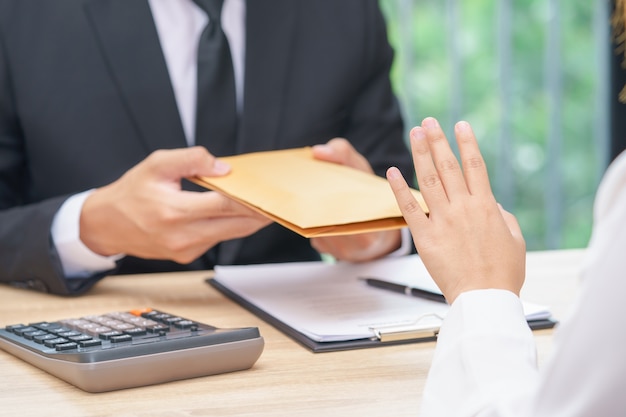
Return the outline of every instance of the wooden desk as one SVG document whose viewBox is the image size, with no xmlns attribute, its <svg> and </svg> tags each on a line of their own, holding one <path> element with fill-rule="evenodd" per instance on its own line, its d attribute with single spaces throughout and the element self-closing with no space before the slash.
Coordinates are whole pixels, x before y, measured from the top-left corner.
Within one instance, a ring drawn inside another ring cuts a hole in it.
<svg viewBox="0 0 626 417">
<path fill-rule="evenodd" d="M 251 370 L 101 394 L 88 394 L 0 350 L 0 414 L 8 416 L 140 416 L 151 417 L 200 416 L 318 416 L 322 415 L 353 416 L 415 416 L 420 403 L 420 396 L 433 354 L 434 343 L 416 344 L 340 352 L 313 354 L 242 308 L 225 298 L 205 283 L 208 272 L 195 272 L 112 277 L 106 279 L 87 295 L 77 298 L 64 298 L 0 286 L 0 325 L 57 319 L 148 306 L 223 327 L 258 326 L 266 342 L 264 353 Z M 528 257 L 527 282 L 522 296 L 529 301 L 550 305 L 557 318 L 563 319 L 575 293 L 583 250 L 530 253 Z M 551 330 L 535 331 L 540 359 L 544 360 L 551 345 Z"/>
</svg>

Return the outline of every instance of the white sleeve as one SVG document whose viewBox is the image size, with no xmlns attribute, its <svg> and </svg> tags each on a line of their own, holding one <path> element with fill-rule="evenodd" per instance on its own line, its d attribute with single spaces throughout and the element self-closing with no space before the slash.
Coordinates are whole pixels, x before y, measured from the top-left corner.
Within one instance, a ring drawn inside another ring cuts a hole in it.
<svg viewBox="0 0 626 417">
<path fill-rule="evenodd" d="M 80 214 L 85 200 L 93 190 L 78 194 L 74 195 L 67 199 L 56 214 L 53 221 L 51 229 L 52 239 L 60 258 L 65 276 L 69 278 L 86 278 L 96 273 L 112 269 L 116 266 L 115 261 L 123 255 L 107 257 L 101 256 L 93 252 L 83 244 L 80 238 Z"/>
<path fill-rule="evenodd" d="M 494 414 L 487 411 L 495 404 L 502 403 L 507 407 L 517 408 L 519 404 L 519 394 L 530 390 L 537 382 L 536 350 L 532 333 L 525 319 L 521 302 L 515 294 L 504 290 L 476 290 L 461 294 L 455 301 L 447 314 L 439 334 L 435 353 L 424 391 L 420 416 L 427 417 L 441 416 L 514 415 L 518 414 Z"/>
<path fill-rule="evenodd" d="M 583 284 L 571 314 L 556 330 L 553 352 L 540 371 L 536 371 L 533 338 L 524 320 L 519 300 L 511 293 L 499 290 L 472 291 L 460 295 L 451 307 L 441 330 L 423 398 L 423 416 L 555 417 L 626 416 L 626 356 L 623 351 L 626 342 L 626 152 L 612 164 L 601 184 L 596 199 L 593 235 L 588 248 L 582 274 Z"/>
<path fill-rule="evenodd" d="M 542 376 L 535 397 L 531 403 L 533 416 L 547 417 L 584 416 L 626 416 L 626 410 L 626 355 L 623 350 L 626 345 L 626 152 L 611 164 L 597 193 L 594 209 L 594 224 L 592 237 L 586 253 L 582 274 L 582 283 L 577 301 L 570 315 L 556 331 L 553 353 L 542 370 Z"/>
</svg>

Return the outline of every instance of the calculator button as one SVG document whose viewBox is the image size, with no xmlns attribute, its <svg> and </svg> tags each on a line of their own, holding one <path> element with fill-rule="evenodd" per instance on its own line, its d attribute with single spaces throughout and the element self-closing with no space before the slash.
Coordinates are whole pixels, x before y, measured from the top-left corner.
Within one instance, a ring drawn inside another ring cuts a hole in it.
<svg viewBox="0 0 626 417">
<path fill-rule="evenodd" d="M 150 317 L 153 321 L 154 320 L 164 323 L 167 323 L 167 320 L 174 317 L 174 316 L 171 315 L 166 313 L 157 313 Z"/>
<path fill-rule="evenodd" d="M 31 326 L 23 326 L 25 327 L 14 328 L 12 332 L 19 336 L 24 336 L 25 333 L 30 332 L 36 331 L 39 330 Z"/>
<path fill-rule="evenodd" d="M 60 323 L 65 326 L 71 328 L 75 328 L 80 325 L 82 324 L 89 323 L 85 320 L 79 319 L 64 319 L 66 320 L 61 320 Z"/>
<path fill-rule="evenodd" d="M 120 322 L 119 324 L 116 324 L 109 326 L 116 330 L 124 332 L 127 330 L 129 330 L 134 328 L 136 327 L 132 324 L 128 323 L 124 323 Z"/>
<path fill-rule="evenodd" d="M 47 340 L 57 339 L 56 338 L 58 337 L 56 335 L 47 333 L 49 334 L 47 334 L 33 337 L 33 341 L 34 341 L 37 343 L 42 344 Z"/>
<path fill-rule="evenodd" d="M 61 344 L 69 342 L 67 341 L 69 340 L 62 338 L 56 338 L 52 339 L 49 339 L 44 341 L 44 345 L 50 348 L 54 348 L 57 344 Z"/>
<path fill-rule="evenodd" d="M 69 337 L 67 338 L 74 342 L 79 342 L 87 340 L 91 340 L 92 338 L 91 336 L 83 334 L 80 334 L 76 336 Z"/>
<path fill-rule="evenodd" d="M 57 344 L 54 348 L 58 351 L 63 351 L 75 349 L 78 347 L 78 344 L 73 342 L 68 342 L 66 343 Z"/>
<path fill-rule="evenodd" d="M 110 327 L 104 326 L 99 325 L 94 323 L 93 326 L 89 326 L 85 325 L 81 330 L 86 333 L 91 335 L 94 336 L 98 335 L 102 333 L 111 332 L 112 330 Z"/>
<path fill-rule="evenodd" d="M 58 335 L 61 333 L 68 332 L 72 331 L 72 330 L 66 327 L 60 326 L 60 327 L 52 329 L 49 329 L 48 332 L 54 334 Z"/>
<path fill-rule="evenodd" d="M 32 339 L 36 336 L 42 336 L 47 334 L 48 333 L 40 330 L 36 330 L 34 331 L 28 332 L 24 332 L 22 336 L 28 340 L 34 340 Z"/>
<path fill-rule="evenodd" d="M 141 316 L 144 314 L 145 314 L 149 313 L 153 311 L 151 308 L 146 308 L 144 309 L 138 309 L 130 310 L 129 313 L 135 316 Z"/>
<path fill-rule="evenodd" d="M 188 320 L 182 320 L 175 322 L 172 324 L 176 327 L 180 329 L 186 329 L 190 328 L 196 324 L 195 322 Z"/>
<path fill-rule="evenodd" d="M 114 336 L 109 339 L 111 343 L 117 343 L 128 342 L 132 341 L 132 336 L 125 334 L 122 335 Z"/>
<path fill-rule="evenodd" d="M 141 314 L 141 317 L 143 317 L 147 319 L 155 320 L 155 316 L 157 316 L 162 314 L 164 314 L 154 310 L 150 310 L 152 311 L 148 311 Z"/>
<path fill-rule="evenodd" d="M 115 332 L 109 327 L 104 326 L 100 326 L 98 327 L 94 327 L 94 328 L 87 331 L 85 332 L 90 335 L 95 336 L 94 337 L 104 333 Z"/>
<path fill-rule="evenodd" d="M 38 328 L 36 329 L 43 330 L 49 332 L 52 330 L 55 330 L 61 328 L 61 325 L 57 323 L 41 322 L 37 323 L 33 323 L 29 325 Z"/>
<path fill-rule="evenodd" d="M 126 330 L 124 330 L 124 333 L 133 336 L 142 336 L 146 334 L 147 332 L 145 329 L 136 327 Z"/>
<path fill-rule="evenodd" d="M 170 330 L 169 326 L 157 324 L 155 325 L 146 327 L 146 330 L 151 333 L 159 333 L 166 332 L 170 331 Z"/>
<path fill-rule="evenodd" d="M 118 331 L 107 331 L 99 334 L 98 335 L 99 338 L 103 340 L 108 340 L 114 337 L 124 334 Z"/>
<path fill-rule="evenodd" d="M 26 327 L 28 327 L 22 324 L 18 324 L 16 325 L 10 325 L 5 327 L 5 330 L 11 333 L 15 333 L 15 330 L 20 329 Z"/>
<path fill-rule="evenodd" d="M 83 340 L 78 342 L 79 346 L 84 348 L 89 347 L 101 346 L 103 341 L 95 339 L 90 339 L 88 340 Z"/>
<path fill-rule="evenodd" d="M 132 324 L 138 327 L 145 327 L 145 326 L 158 324 L 157 322 L 152 320 L 141 317 L 131 316 L 129 317 L 124 319 L 127 323 Z"/>
<path fill-rule="evenodd" d="M 83 334 L 81 333 L 76 331 L 70 330 L 71 331 L 57 332 L 56 334 L 61 337 L 69 338 L 79 336 Z"/>
</svg>

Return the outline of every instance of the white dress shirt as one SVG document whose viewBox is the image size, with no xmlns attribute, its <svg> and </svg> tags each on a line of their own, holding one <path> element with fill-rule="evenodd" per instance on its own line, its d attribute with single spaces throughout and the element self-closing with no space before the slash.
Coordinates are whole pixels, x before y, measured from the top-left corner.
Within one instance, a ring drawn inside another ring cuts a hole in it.
<svg viewBox="0 0 626 417">
<path fill-rule="evenodd" d="M 594 207 L 594 229 L 583 266 L 581 291 L 570 315 L 555 331 L 554 351 L 542 369 L 537 369 L 534 338 L 526 324 L 519 298 L 505 290 L 477 290 L 461 294 L 453 304 L 440 331 L 435 354 L 423 394 L 421 416 L 542 417 L 595 417 L 626 416 L 626 355 L 623 350 L 626 345 L 626 152 L 617 158 L 609 168 L 599 188 Z"/>
</svg>

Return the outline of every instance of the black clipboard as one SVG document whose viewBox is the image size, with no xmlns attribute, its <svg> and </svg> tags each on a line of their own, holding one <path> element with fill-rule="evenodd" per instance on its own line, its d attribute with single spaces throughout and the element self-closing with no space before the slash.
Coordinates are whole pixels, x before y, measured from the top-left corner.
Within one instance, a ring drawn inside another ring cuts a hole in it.
<svg viewBox="0 0 626 417">
<path fill-rule="evenodd" d="M 280 331 L 303 346 L 315 353 L 329 352 L 388 346 L 404 344 L 431 342 L 436 341 L 438 329 L 420 329 L 418 337 L 411 337 L 411 333 L 398 337 L 391 337 L 389 341 L 377 337 L 339 341 L 325 342 L 317 342 L 278 319 L 247 300 L 223 285 L 216 278 L 207 278 L 205 281 L 214 288 L 226 296 Z M 554 327 L 558 322 L 551 319 L 528 320 L 529 327 L 533 330 L 549 329 Z"/>
</svg>

